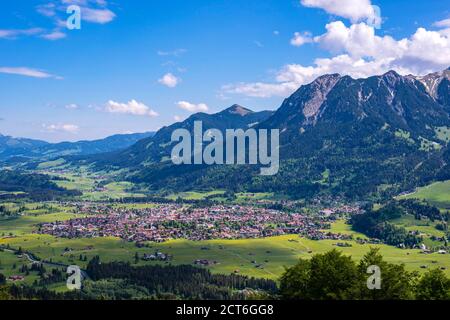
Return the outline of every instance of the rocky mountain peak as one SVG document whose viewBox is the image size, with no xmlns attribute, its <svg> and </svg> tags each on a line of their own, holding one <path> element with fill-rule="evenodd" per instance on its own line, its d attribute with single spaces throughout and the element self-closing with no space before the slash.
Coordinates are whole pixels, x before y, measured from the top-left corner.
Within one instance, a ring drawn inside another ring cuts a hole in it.
<svg viewBox="0 0 450 320">
<path fill-rule="evenodd" d="M 245 116 L 249 114 L 253 113 L 253 111 L 242 106 L 238 104 L 235 104 L 223 111 L 225 112 L 233 114 L 237 114 L 241 116 Z"/>
<path fill-rule="evenodd" d="M 447 69 L 443 71 L 437 72 L 436 72 L 423 76 L 410 76 L 424 85 L 429 95 L 436 99 L 438 94 L 438 89 L 443 79 L 445 79 L 450 80 L 450 68 Z"/>
<path fill-rule="evenodd" d="M 303 113 L 306 118 L 311 118 L 317 116 L 320 110 L 320 108 L 326 99 L 327 96 L 341 78 L 340 74 L 333 74 L 329 75 L 325 75 L 318 78 L 310 85 L 311 92 L 310 100 L 306 101 L 303 107 Z"/>
</svg>

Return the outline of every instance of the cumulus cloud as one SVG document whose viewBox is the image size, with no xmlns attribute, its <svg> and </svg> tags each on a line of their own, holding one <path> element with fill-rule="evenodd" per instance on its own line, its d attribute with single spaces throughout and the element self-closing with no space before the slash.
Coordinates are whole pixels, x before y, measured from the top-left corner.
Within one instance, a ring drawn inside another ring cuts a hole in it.
<svg viewBox="0 0 450 320">
<path fill-rule="evenodd" d="M 207 112 L 209 109 L 207 105 L 203 103 L 198 104 L 194 104 L 186 101 L 179 101 L 177 104 L 178 107 L 184 110 L 191 112 Z"/>
<path fill-rule="evenodd" d="M 65 132 L 74 134 L 78 133 L 79 129 L 80 128 L 76 125 L 72 124 L 44 124 L 42 125 L 45 130 L 49 132 Z"/>
<path fill-rule="evenodd" d="M 307 32 L 302 33 L 298 32 L 296 32 L 295 31 L 294 36 L 290 41 L 291 45 L 298 47 L 302 46 L 304 44 L 313 42 L 313 40 L 311 36 L 311 33 Z"/>
<path fill-rule="evenodd" d="M 361 21 L 369 21 L 375 24 L 380 23 L 381 17 L 379 17 L 375 9 L 370 0 L 301 0 L 301 4 L 306 7 L 317 8 L 323 9 L 328 13 L 334 15 L 345 18 L 350 20 L 354 23 Z"/>
<path fill-rule="evenodd" d="M 62 79 L 61 77 L 50 74 L 44 71 L 25 67 L 0 67 L 0 73 L 18 75 L 37 78 L 49 78 Z"/>
<path fill-rule="evenodd" d="M 177 86 L 181 80 L 181 79 L 177 77 L 171 73 L 168 73 L 158 80 L 159 83 L 166 86 L 170 88 L 173 88 Z"/>
<path fill-rule="evenodd" d="M 146 116 L 155 117 L 159 114 L 144 104 L 133 99 L 127 103 L 122 103 L 111 100 L 108 101 L 105 107 L 105 111 L 112 113 L 128 114 L 140 116 Z"/>
<path fill-rule="evenodd" d="M 110 10 L 105 8 L 103 9 L 95 9 L 87 7 L 82 7 L 81 10 L 81 19 L 89 22 L 101 24 L 105 24 L 111 22 L 116 16 L 116 14 Z"/>
<path fill-rule="evenodd" d="M 306 66 L 298 64 L 290 64 L 283 67 L 278 71 L 272 83 L 257 82 L 253 83 L 240 83 L 223 86 L 222 91 L 226 93 L 242 94 L 248 96 L 265 98 L 275 96 L 288 96 L 300 86 L 310 82 L 319 76 L 329 73 L 339 73 L 343 75 L 349 75 L 355 78 L 363 78 L 393 70 L 401 74 L 414 74 L 421 75 L 447 68 L 450 64 L 450 29 L 431 31 L 424 28 L 418 28 L 414 34 L 407 38 L 397 40 L 390 36 L 379 36 L 375 34 L 374 27 L 362 22 L 348 27 L 341 21 L 335 21 L 326 25 L 326 33 L 313 38 L 314 42 L 330 52 L 332 56 L 328 58 L 316 59 L 312 65 Z"/>
</svg>

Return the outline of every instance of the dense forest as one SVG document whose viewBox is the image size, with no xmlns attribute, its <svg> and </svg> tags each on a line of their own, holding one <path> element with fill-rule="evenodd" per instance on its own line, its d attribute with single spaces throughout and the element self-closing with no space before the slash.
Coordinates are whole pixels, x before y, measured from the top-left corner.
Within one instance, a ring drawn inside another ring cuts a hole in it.
<svg viewBox="0 0 450 320">
<path fill-rule="evenodd" d="M 56 179 L 43 174 L 28 173 L 8 170 L 0 170 L 0 191 L 12 192 L 1 195 L 1 199 L 16 197 L 28 197 L 36 201 L 46 201 L 58 198 L 81 195 L 80 191 L 69 190 L 59 187 L 52 180 Z"/>
<path fill-rule="evenodd" d="M 232 274 L 228 275 L 217 275 L 213 274 L 208 270 L 195 267 L 189 265 L 171 266 L 155 266 L 133 267 L 126 263 L 117 262 L 109 263 L 101 263 L 98 257 L 90 261 L 88 265 L 87 272 L 93 280 L 110 279 L 122 279 L 127 281 L 134 285 L 139 285 L 144 287 L 152 294 L 157 296 L 162 294 L 171 293 L 178 297 L 186 299 L 241 299 L 245 297 L 241 290 L 247 289 L 260 290 L 265 292 L 274 293 L 276 290 L 276 283 L 270 280 L 251 278 L 239 275 Z"/>
<path fill-rule="evenodd" d="M 54 269 L 48 272 L 42 266 L 34 265 L 31 269 L 24 265 L 19 269 L 23 273 L 37 271 L 41 278 L 35 282 L 33 286 L 10 286 L 7 290 L 12 299 L 70 300 L 76 299 L 89 300 L 105 299 L 118 300 L 141 299 L 201 299 L 214 300 L 245 299 L 253 297 L 268 297 L 277 293 L 277 284 L 271 280 L 252 278 L 233 274 L 227 275 L 213 274 L 208 270 L 188 265 L 170 266 L 152 266 L 134 267 L 127 263 L 117 262 L 101 263 L 99 257 L 95 257 L 89 262 L 87 270 L 90 280 L 84 281 L 82 290 L 63 293 L 59 293 L 46 289 L 47 286 L 56 283 L 65 282 L 66 276 L 60 270 Z"/>
<path fill-rule="evenodd" d="M 394 225 L 390 221 L 401 217 L 407 214 L 413 215 L 417 219 L 427 218 L 433 221 L 441 221 L 443 227 L 447 225 L 449 217 L 448 213 L 444 214 L 434 207 L 416 200 L 402 200 L 400 201 L 391 201 L 378 210 L 374 210 L 371 206 L 366 209 L 365 213 L 353 215 L 350 220 L 353 230 L 363 233 L 372 238 L 380 239 L 387 244 L 398 246 L 413 247 L 421 243 L 422 239 L 401 227 Z"/>
</svg>

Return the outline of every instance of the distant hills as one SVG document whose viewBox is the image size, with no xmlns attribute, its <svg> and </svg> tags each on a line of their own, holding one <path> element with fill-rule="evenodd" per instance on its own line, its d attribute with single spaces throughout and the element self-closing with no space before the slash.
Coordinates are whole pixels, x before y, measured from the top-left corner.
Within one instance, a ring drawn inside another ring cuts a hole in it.
<svg viewBox="0 0 450 320">
<path fill-rule="evenodd" d="M 356 79 L 336 74 L 322 76 L 311 83 L 301 87 L 286 100 L 276 112 L 253 112 L 241 106 L 235 105 L 219 113 L 211 115 L 198 113 L 184 121 L 162 129 L 153 137 L 144 139 L 123 151 L 89 157 L 86 161 L 94 164 L 100 169 L 127 169 L 128 173 L 125 178 L 134 182 L 143 183 L 154 189 L 179 190 L 221 188 L 237 191 L 241 190 L 285 193 L 297 197 L 309 197 L 320 194 L 352 198 L 385 197 L 436 180 L 450 179 L 450 100 L 449 95 L 450 69 L 424 76 L 402 76 L 393 71 L 365 79 Z M 200 165 L 174 166 L 170 160 L 170 136 L 173 129 L 184 128 L 192 131 L 195 120 L 202 120 L 205 130 L 209 128 L 276 128 L 280 130 L 282 164 L 279 174 L 272 177 L 259 177 L 257 166 L 204 166 Z"/>
<path fill-rule="evenodd" d="M 221 130 L 223 132 L 227 129 L 247 129 L 257 125 L 272 116 L 274 112 L 267 111 L 256 112 L 236 104 L 218 113 L 213 114 L 197 113 L 191 116 L 185 120 L 160 129 L 154 136 L 142 140 L 129 148 L 122 151 L 103 155 L 97 155 L 89 158 L 89 162 L 95 162 L 98 167 L 105 167 L 109 168 L 120 167 L 132 167 L 149 164 L 157 164 L 170 161 L 171 150 L 173 146 L 171 143 L 171 135 L 174 130 L 182 128 L 193 132 L 194 124 L 195 121 L 202 121 L 203 125 L 203 130 L 207 130 L 213 128 Z"/>
<path fill-rule="evenodd" d="M 8 136 L 0 135 L 0 161 L 20 161 L 37 159 L 42 160 L 71 155 L 88 155 L 109 152 L 124 149 L 132 145 L 142 139 L 153 136 L 155 132 L 148 132 L 146 133 L 124 134 L 114 135 L 103 139 L 91 141 L 68 142 L 54 143 L 49 143 L 44 141 L 21 138 L 16 138 Z"/>
</svg>

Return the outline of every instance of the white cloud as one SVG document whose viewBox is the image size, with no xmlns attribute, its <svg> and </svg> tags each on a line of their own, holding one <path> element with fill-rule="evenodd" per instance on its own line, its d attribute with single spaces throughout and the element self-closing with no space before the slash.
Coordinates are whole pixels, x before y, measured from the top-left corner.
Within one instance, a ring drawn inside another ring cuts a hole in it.
<svg viewBox="0 0 450 320">
<path fill-rule="evenodd" d="M 298 47 L 302 46 L 304 44 L 313 42 L 313 40 L 310 33 L 308 32 L 301 33 L 299 32 L 295 32 L 293 37 L 290 42 L 291 44 L 292 45 Z"/>
<path fill-rule="evenodd" d="M 0 73 L 11 74 L 25 76 L 37 78 L 49 78 L 62 79 L 62 77 L 56 76 L 40 70 L 24 67 L 0 67 Z"/>
<path fill-rule="evenodd" d="M 47 17 L 52 17 L 56 15 L 56 5 L 53 3 L 50 3 L 46 4 L 39 5 L 36 7 L 36 11 L 40 14 Z"/>
<path fill-rule="evenodd" d="M 17 38 L 19 36 L 28 36 L 37 35 L 45 31 L 41 28 L 30 28 L 28 29 L 0 29 L 0 38 L 13 39 Z"/>
<path fill-rule="evenodd" d="M 39 14 L 52 20 L 55 28 L 52 32 L 43 28 L 15 29 L 0 29 L 0 39 L 16 39 L 22 36 L 38 36 L 47 40 L 58 40 L 66 37 L 67 35 L 60 30 L 66 27 L 66 23 L 67 15 L 66 10 L 69 5 L 77 5 L 81 7 L 81 19 L 92 23 L 105 24 L 114 20 L 116 16 L 114 12 L 107 8 L 108 4 L 106 0 L 56 0 L 50 1 L 45 4 L 38 5 L 34 8 Z"/>
<path fill-rule="evenodd" d="M 45 130 L 49 132 L 66 132 L 74 134 L 78 133 L 79 129 L 80 128 L 76 125 L 72 124 L 54 124 L 46 125 L 48 124 L 44 124 L 42 125 Z"/>
<path fill-rule="evenodd" d="M 81 9 L 81 19 L 88 22 L 101 24 L 105 24 L 111 22 L 116 18 L 116 14 L 114 12 L 107 8 L 108 4 L 106 0 L 60 0 L 60 4 L 50 2 L 50 3 L 37 6 L 36 11 L 42 15 L 53 19 L 56 26 L 61 27 L 65 27 L 65 20 L 67 17 L 66 10 L 69 5 L 78 5 Z"/>
<path fill-rule="evenodd" d="M 414 34 L 409 38 L 397 40 L 389 36 L 385 36 L 381 37 L 376 35 L 374 28 L 364 23 L 354 24 L 347 28 L 341 21 L 336 21 L 326 25 L 327 32 L 323 35 L 315 38 L 315 41 L 325 48 L 332 52 L 347 54 L 355 59 L 364 59 L 368 61 L 389 61 L 388 68 L 399 70 L 399 72 L 409 72 L 418 74 L 422 74 L 445 68 L 450 65 L 450 37 L 438 31 L 430 31 L 423 28 L 418 28 Z"/>
<path fill-rule="evenodd" d="M 252 83 L 240 83 L 223 86 L 222 91 L 226 93 L 241 94 L 248 96 L 265 98 L 275 96 L 286 96 L 290 94 L 302 85 L 310 82 L 322 74 L 337 73 L 344 75 L 349 75 L 355 78 L 363 78 L 384 73 L 390 70 L 395 70 L 401 74 L 414 74 L 421 75 L 447 68 L 450 64 L 450 29 L 435 31 L 430 31 L 423 28 L 418 28 L 415 33 L 408 38 L 397 40 L 389 36 L 377 36 L 373 27 L 364 23 L 354 24 L 347 28 L 341 20 L 327 24 L 326 33 L 312 40 L 335 55 L 328 58 L 316 59 L 312 65 L 306 66 L 298 64 L 290 64 L 283 67 L 277 73 L 273 83 L 258 82 Z"/>
<path fill-rule="evenodd" d="M 173 88 L 177 86 L 181 80 L 181 79 L 177 77 L 171 73 L 166 73 L 162 78 L 158 80 L 159 83 L 166 86 L 170 88 Z"/>
<path fill-rule="evenodd" d="M 56 40 L 62 39 L 66 37 L 67 35 L 64 33 L 58 30 L 56 30 L 50 33 L 41 35 L 42 38 L 53 41 Z"/>
<path fill-rule="evenodd" d="M 230 85 L 226 85 L 222 87 L 222 91 L 231 94 L 238 94 L 248 96 L 250 97 L 267 98 L 274 96 L 281 96 L 283 97 L 288 95 L 296 89 L 296 85 L 292 83 L 269 83 L 257 82 L 255 83 L 241 83 Z"/>
<path fill-rule="evenodd" d="M 179 122 L 183 121 L 183 117 L 179 116 L 180 115 L 175 115 L 174 118 L 175 121 L 178 122 Z"/>
<path fill-rule="evenodd" d="M 374 23 L 379 23 L 381 19 L 377 14 L 376 10 L 372 5 L 370 0 L 301 0 L 301 4 L 306 7 L 317 8 L 324 9 L 327 13 L 345 18 L 351 20 L 353 23 L 361 21 L 370 21 Z"/>
<path fill-rule="evenodd" d="M 155 117 L 159 115 L 159 114 L 144 104 L 133 99 L 127 103 L 121 103 L 110 100 L 106 103 L 105 110 L 108 112 L 113 113 L 128 114 L 142 116 L 146 116 Z"/>
<path fill-rule="evenodd" d="M 116 14 L 110 10 L 105 8 L 106 9 L 95 9 L 87 7 L 82 7 L 81 10 L 81 18 L 86 21 L 94 23 L 103 24 L 105 24 L 111 22 L 116 16 Z"/>
<path fill-rule="evenodd" d="M 209 109 L 207 105 L 203 103 L 198 104 L 194 104 L 186 101 L 179 101 L 177 104 L 178 107 L 184 110 L 191 112 L 207 112 Z"/>
<path fill-rule="evenodd" d="M 440 28 L 450 28 L 450 18 L 442 20 L 441 20 L 434 23 L 433 25 Z"/>
<path fill-rule="evenodd" d="M 69 104 L 64 107 L 69 110 L 74 110 L 79 108 L 80 107 L 76 104 Z"/>
<path fill-rule="evenodd" d="M 400 55 L 404 52 L 408 45 L 408 40 L 404 39 L 397 41 L 393 38 L 389 36 L 380 37 L 375 35 L 375 31 L 374 28 L 364 23 L 354 24 L 347 28 L 344 23 L 340 21 L 336 21 L 326 25 L 327 32 L 320 36 L 314 38 L 314 41 L 318 43 L 323 47 L 334 53 L 347 53 L 355 57 L 366 57 L 379 58 L 388 56 L 391 57 L 395 57 Z"/>
<path fill-rule="evenodd" d="M 51 32 L 47 32 L 45 29 L 39 28 L 32 28 L 28 29 L 4 29 L 0 30 L 0 38 L 9 39 L 16 39 L 21 36 L 38 36 L 45 39 L 50 40 L 58 40 L 66 37 L 66 34 L 57 29 Z M 64 24 L 65 27 L 65 21 Z"/>
</svg>

